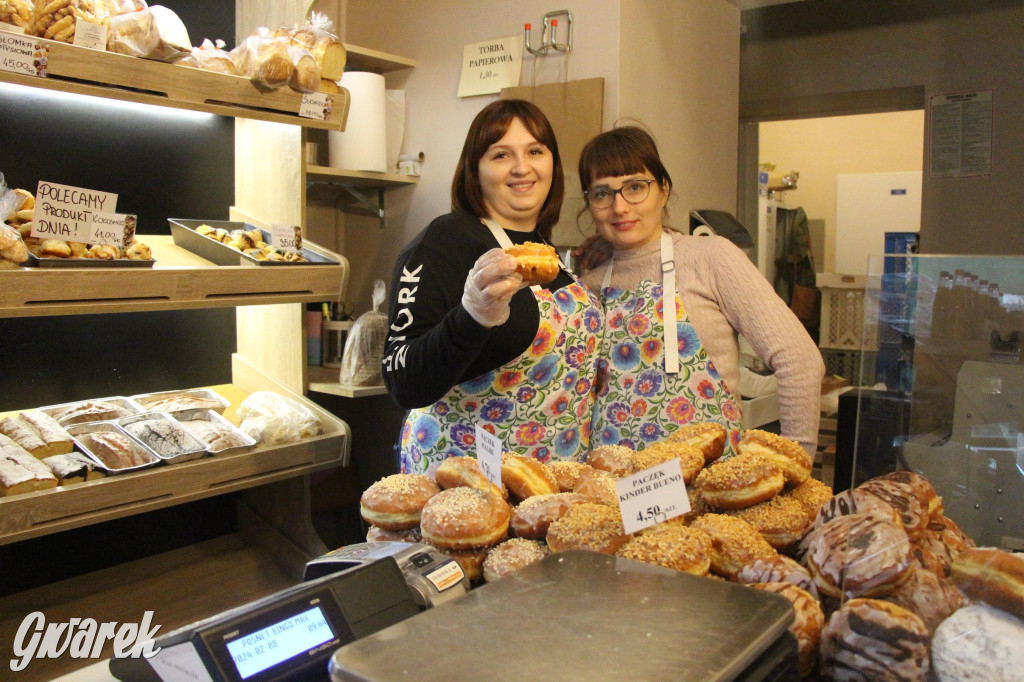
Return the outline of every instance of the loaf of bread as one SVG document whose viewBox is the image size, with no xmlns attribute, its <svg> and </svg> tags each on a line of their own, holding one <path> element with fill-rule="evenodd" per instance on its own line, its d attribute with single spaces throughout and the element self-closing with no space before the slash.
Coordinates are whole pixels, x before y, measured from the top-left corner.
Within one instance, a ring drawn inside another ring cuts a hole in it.
<svg viewBox="0 0 1024 682">
<path fill-rule="evenodd" d="M 268 36 L 264 28 L 263 32 L 248 36 L 245 40 L 230 53 L 238 74 L 248 77 L 259 89 L 276 89 L 289 83 L 294 70 L 294 64 L 288 52 L 289 43 L 287 39 Z"/>
<path fill-rule="evenodd" d="M 114 431 L 98 431 L 78 436 L 83 445 L 110 470 L 126 469 L 150 463 L 156 460 L 151 455 L 147 457 L 144 450 L 128 436 L 122 433 Z"/>
<path fill-rule="evenodd" d="M 142 419 L 123 424 L 122 428 L 159 455 L 163 457 L 173 457 L 189 452 L 195 452 L 200 449 L 178 422 L 165 418 L 155 417 L 151 419 Z"/>
<path fill-rule="evenodd" d="M 235 75 L 236 71 L 235 65 L 227 51 L 223 49 L 224 41 L 219 41 L 215 44 L 208 39 L 204 39 L 202 45 L 193 47 L 189 54 L 174 61 L 175 64 L 220 73 Z"/>
<path fill-rule="evenodd" d="M 0 434 L 0 496 L 9 496 L 57 487 L 57 479 L 49 468 L 39 460 L 7 436 Z"/>
<path fill-rule="evenodd" d="M 110 402 L 99 400 L 90 400 L 64 407 L 49 414 L 63 427 L 75 424 L 96 421 L 107 421 L 131 415 L 131 410 Z"/>
<path fill-rule="evenodd" d="M 54 455 L 69 453 L 73 451 L 73 442 L 71 438 L 51 416 L 39 411 L 28 411 L 16 416 L 11 416 L 0 421 L 0 432 L 13 440 L 35 457 L 40 459 Z"/>
<path fill-rule="evenodd" d="M 42 460 L 50 469 L 56 477 L 59 485 L 66 485 L 104 477 L 105 473 L 93 460 L 78 452 L 72 452 L 65 454 L 53 455 Z"/>
<path fill-rule="evenodd" d="M 181 393 L 169 395 L 155 396 L 149 398 L 139 397 L 134 399 L 150 411 L 155 411 L 172 413 L 190 410 L 206 410 L 211 409 L 220 410 L 224 409 L 224 403 L 215 399 L 209 398 L 194 394 Z"/>
<path fill-rule="evenodd" d="M 249 445 L 251 441 L 246 440 L 242 435 L 231 429 L 204 419 L 185 420 L 181 424 L 201 441 L 205 444 L 207 451 L 213 453 L 236 447 Z"/>
<path fill-rule="evenodd" d="M 184 24 L 174 11 L 158 4 L 138 11 L 119 14 L 111 19 L 107 47 L 109 51 L 160 61 L 174 61 L 190 53 L 192 47 L 188 32 Z"/>
<path fill-rule="evenodd" d="M 302 93 L 317 91 L 321 78 L 321 71 L 312 54 L 305 48 L 293 44 L 288 46 L 288 53 L 293 62 L 294 68 L 288 84 L 292 90 Z"/>
<path fill-rule="evenodd" d="M 303 47 L 309 51 L 318 65 L 322 78 L 332 81 L 337 81 L 341 79 L 347 62 L 347 51 L 341 40 L 327 29 L 330 25 L 329 21 L 324 22 L 316 14 L 309 23 L 297 27 L 280 29 L 276 35 L 285 36 L 294 44 Z"/>
</svg>

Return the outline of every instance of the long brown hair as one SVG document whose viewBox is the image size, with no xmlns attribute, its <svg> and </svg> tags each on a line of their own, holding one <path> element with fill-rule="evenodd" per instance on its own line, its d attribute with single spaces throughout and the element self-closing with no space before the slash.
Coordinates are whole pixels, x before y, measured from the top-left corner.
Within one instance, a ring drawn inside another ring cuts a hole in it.
<svg viewBox="0 0 1024 682">
<path fill-rule="evenodd" d="M 536 105 L 525 100 L 501 99 L 490 104 L 480 111 L 470 126 L 453 179 L 451 197 L 453 209 L 460 209 L 481 217 L 487 216 L 479 179 L 479 162 L 489 147 L 501 139 L 515 119 L 519 119 L 534 138 L 549 149 L 553 158 L 553 171 L 551 187 L 543 205 L 537 223 L 537 230 L 545 239 L 549 239 L 553 227 L 558 221 L 564 196 L 564 175 L 555 135 L 548 119 Z"/>
</svg>

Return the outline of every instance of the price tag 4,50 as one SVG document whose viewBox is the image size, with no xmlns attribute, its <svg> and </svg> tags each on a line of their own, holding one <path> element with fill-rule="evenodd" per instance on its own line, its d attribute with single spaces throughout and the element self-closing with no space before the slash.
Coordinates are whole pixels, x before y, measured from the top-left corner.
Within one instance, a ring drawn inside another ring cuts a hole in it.
<svg viewBox="0 0 1024 682">
<path fill-rule="evenodd" d="M 674 458 L 663 463 L 616 481 L 617 491 L 625 533 L 631 534 L 655 524 L 681 515 L 691 511 L 679 460 Z"/>
</svg>

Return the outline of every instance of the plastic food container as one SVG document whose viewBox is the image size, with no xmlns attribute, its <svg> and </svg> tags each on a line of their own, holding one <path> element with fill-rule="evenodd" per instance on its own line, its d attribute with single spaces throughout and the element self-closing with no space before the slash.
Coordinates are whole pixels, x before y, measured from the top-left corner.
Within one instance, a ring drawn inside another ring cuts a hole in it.
<svg viewBox="0 0 1024 682">
<path fill-rule="evenodd" d="M 61 426 L 66 428 L 72 425 L 100 421 L 112 421 L 119 418 L 140 413 L 144 410 L 140 405 L 129 398 L 121 396 L 83 400 L 37 408 L 42 412 L 55 419 Z M 56 417 L 69 409 L 79 406 L 84 406 L 90 403 L 106 403 L 117 407 L 126 412 L 126 414 L 105 415 L 101 413 L 96 413 L 95 418 L 85 417 L 71 421 L 67 421 L 70 416 L 60 418 Z"/>
<path fill-rule="evenodd" d="M 110 474 L 120 474 L 148 468 L 163 461 L 155 453 L 125 432 L 113 422 L 93 422 L 71 425 L 65 429 L 73 439 L 78 450 L 88 456 Z M 111 461 L 109 457 L 105 459 L 99 448 L 95 447 L 93 434 L 111 432 L 124 436 L 132 450 L 133 455 L 137 458 L 140 463 L 124 466 Z"/>
<path fill-rule="evenodd" d="M 147 412 L 116 420 L 117 426 L 148 448 L 162 460 L 168 463 L 182 462 L 200 458 L 206 454 L 205 445 L 168 413 L 160 412 Z"/>
<path fill-rule="evenodd" d="M 255 439 L 242 431 L 216 411 L 212 410 L 198 410 L 179 413 L 173 416 L 188 429 L 188 422 L 201 421 L 208 422 L 215 427 L 226 431 L 233 435 L 241 444 L 233 446 L 219 447 L 215 444 L 205 443 L 206 451 L 213 455 L 232 452 L 241 452 L 255 447 L 258 443 Z M 196 439 L 203 440 L 201 437 Z"/>
<path fill-rule="evenodd" d="M 169 413 L 173 415 L 180 412 L 211 409 L 221 413 L 230 406 L 230 402 L 215 391 L 208 389 L 193 389 L 189 390 L 177 390 L 135 395 L 129 399 L 138 404 L 142 411 L 152 411 Z"/>
</svg>

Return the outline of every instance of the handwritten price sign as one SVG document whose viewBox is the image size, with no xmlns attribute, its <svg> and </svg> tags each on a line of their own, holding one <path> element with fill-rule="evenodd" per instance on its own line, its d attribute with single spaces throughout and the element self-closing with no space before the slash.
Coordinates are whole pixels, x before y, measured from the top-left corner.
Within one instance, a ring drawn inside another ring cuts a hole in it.
<svg viewBox="0 0 1024 682">
<path fill-rule="evenodd" d="M 616 481 L 620 510 L 622 514 L 624 529 L 627 534 L 634 533 L 644 528 L 681 515 L 690 511 L 689 499 L 687 495 L 679 459 L 671 460 Z"/>
</svg>

